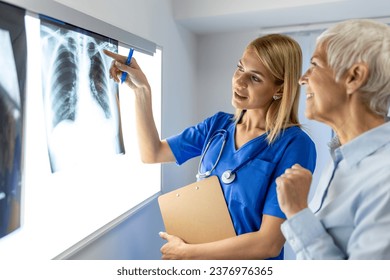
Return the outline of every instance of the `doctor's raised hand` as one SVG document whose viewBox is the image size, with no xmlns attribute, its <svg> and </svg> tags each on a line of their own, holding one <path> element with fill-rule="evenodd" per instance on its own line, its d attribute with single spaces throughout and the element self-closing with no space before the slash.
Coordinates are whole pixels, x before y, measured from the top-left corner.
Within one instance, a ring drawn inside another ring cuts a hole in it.
<svg viewBox="0 0 390 280">
<path fill-rule="evenodd" d="M 127 57 L 112 52 L 108 50 L 102 50 L 105 54 L 113 59 L 109 72 L 110 72 L 110 77 L 114 79 L 117 83 L 121 82 L 122 73 L 125 72 L 127 73 L 126 80 L 124 81 L 128 86 L 134 90 L 145 88 L 150 91 L 150 87 L 146 77 L 137 63 L 135 58 L 131 58 L 130 64 L 126 66 L 126 61 Z"/>
<path fill-rule="evenodd" d="M 246 46 L 241 56 L 237 54 L 237 65 L 232 67 L 231 93 L 211 93 L 230 98 L 235 113 L 218 112 L 172 136 L 161 140 L 156 128 L 153 116 L 151 102 L 151 90 L 146 78 L 133 57 L 129 66 L 125 65 L 126 57 L 106 52 L 114 61 L 110 69 L 110 74 L 118 83 L 124 70 L 129 74 L 125 84 L 134 89 L 136 122 L 142 161 L 148 163 L 176 162 L 179 166 L 192 158 L 199 157 L 199 162 L 196 179 L 201 180 L 210 176 L 218 177 L 237 236 L 213 242 L 198 244 L 187 244 L 179 237 L 166 233 L 159 234 L 167 242 L 161 247 L 162 259 L 284 259 L 283 247 L 285 240 L 280 228 L 286 217 L 278 205 L 275 180 L 288 168 L 296 163 L 313 173 L 315 167 L 316 153 L 314 143 L 302 129 L 298 119 L 299 91 L 300 87 L 298 82 L 301 74 L 302 54 L 298 43 L 287 35 L 271 34 L 253 40 Z"/>
<path fill-rule="evenodd" d="M 111 78 L 118 83 L 120 83 L 123 71 L 127 73 L 124 83 L 130 87 L 134 91 L 135 103 L 135 114 L 141 159 L 145 163 L 157 163 L 174 161 L 174 157 L 166 141 L 160 139 L 155 123 L 152 110 L 152 97 L 150 85 L 145 75 L 133 56 L 129 65 L 126 65 L 127 57 L 105 50 L 104 51 L 105 54 L 113 59 L 111 66 L 109 70 Z"/>
</svg>

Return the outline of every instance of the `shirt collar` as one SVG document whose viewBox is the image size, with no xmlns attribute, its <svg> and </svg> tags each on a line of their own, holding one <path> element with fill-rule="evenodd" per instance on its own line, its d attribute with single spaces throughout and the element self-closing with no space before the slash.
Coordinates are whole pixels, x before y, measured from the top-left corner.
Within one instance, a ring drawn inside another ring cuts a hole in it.
<svg viewBox="0 0 390 280">
<path fill-rule="evenodd" d="M 377 150 L 383 146 L 389 143 L 390 129 L 390 122 L 388 118 L 386 123 L 368 131 L 360 135 L 356 138 L 349 142 L 341 146 L 337 136 L 333 138 L 329 144 L 331 155 L 334 162 L 338 163 L 341 159 L 345 159 L 346 163 L 350 166 L 356 165 L 358 163 L 363 159 Z"/>
</svg>

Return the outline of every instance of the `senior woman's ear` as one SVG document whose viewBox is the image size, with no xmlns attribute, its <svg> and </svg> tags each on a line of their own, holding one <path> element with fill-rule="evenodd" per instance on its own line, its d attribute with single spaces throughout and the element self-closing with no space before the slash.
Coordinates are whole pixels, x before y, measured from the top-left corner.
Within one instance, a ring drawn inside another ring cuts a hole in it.
<svg viewBox="0 0 390 280">
<path fill-rule="evenodd" d="M 365 63 L 354 63 L 347 71 L 346 84 L 347 94 L 351 94 L 359 90 L 366 82 L 368 78 L 369 72 L 368 65 Z"/>
</svg>

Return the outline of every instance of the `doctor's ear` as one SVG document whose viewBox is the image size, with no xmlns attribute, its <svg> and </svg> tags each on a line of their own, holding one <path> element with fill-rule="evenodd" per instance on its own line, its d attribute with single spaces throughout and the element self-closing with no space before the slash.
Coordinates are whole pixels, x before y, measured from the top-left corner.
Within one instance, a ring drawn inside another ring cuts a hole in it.
<svg viewBox="0 0 390 280">
<path fill-rule="evenodd" d="M 366 63 L 357 63 L 353 65 L 347 70 L 346 77 L 346 89 L 348 94 L 351 94 L 355 92 L 361 88 L 367 81 L 369 75 L 369 71 L 368 66 Z"/>
<path fill-rule="evenodd" d="M 282 98 L 282 94 L 276 94 L 272 96 L 274 97 L 273 98 L 274 100 L 278 100 Z"/>
<path fill-rule="evenodd" d="M 276 100 L 278 100 L 282 98 L 283 92 L 283 83 L 279 88 L 276 94 L 273 95 L 273 99 Z"/>
</svg>

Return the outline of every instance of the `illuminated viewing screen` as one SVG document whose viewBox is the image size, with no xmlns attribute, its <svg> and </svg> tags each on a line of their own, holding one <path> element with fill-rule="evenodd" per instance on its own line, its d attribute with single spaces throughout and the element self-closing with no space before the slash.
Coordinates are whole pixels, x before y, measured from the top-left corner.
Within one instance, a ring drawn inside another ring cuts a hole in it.
<svg viewBox="0 0 390 280">
<path fill-rule="evenodd" d="M 115 84 L 109 77 L 110 58 L 101 53 L 104 48 L 127 56 L 130 47 L 114 40 L 80 28 L 29 12 L 25 16 L 22 10 L 20 27 L 25 33 L 24 57 L 21 53 L 14 54 L 15 59 L 22 62 L 21 68 L 26 72 L 26 77 L 19 75 L 19 80 L 25 87 L 25 99 L 18 98 L 17 92 L 4 85 L 6 80 L 15 84 L 16 76 L 2 80 L 1 100 L 11 122 L 6 121 L 15 132 L 15 138 L 9 138 L 7 144 L 12 148 L 16 138 L 19 144 L 9 159 L 16 159 L 12 176 L 2 177 L 13 180 L 16 184 L 6 183 L 1 185 L 0 198 L 2 229 L 10 228 L 10 218 L 15 216 L 14 231 L 6 236 L 6 240 L 0 236 L 0 256 L 17 259 L 21 256 L 27 258 L 52 259 L 94 234 L 107 230 L 107 225 L 116 224 L 118 220 L 128 216 L 129 211 L 161 190 L 161 164 L 143 164 L 140 159 L 135 122 L 134 93 L 128 86 Z M 153 55 L 142 53 L 135 46 L 134 56 L 148 78 L 153 92 L 153 109 L 157 128 L 160 133 L 161 121 L 161 50 L 157 49 Z M 10 40 L 2 39 L 0 56 L 7 73 L 15 74 L 10 48 Z M 8 34 L 0 29 L 0 38 L 6 38 Z M 15 203 L 5 203 L 13 196 Z M 2 154 L 11 150 L 1 149 Z M 24 119 L 23 132 L 20 127 Z M 14 19 L 15 15 L 10 14 L 9 18 Z M 19 165 L 22 159 L 24 168 Z"/>
</svg>

